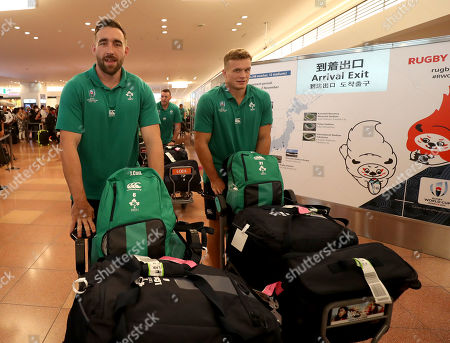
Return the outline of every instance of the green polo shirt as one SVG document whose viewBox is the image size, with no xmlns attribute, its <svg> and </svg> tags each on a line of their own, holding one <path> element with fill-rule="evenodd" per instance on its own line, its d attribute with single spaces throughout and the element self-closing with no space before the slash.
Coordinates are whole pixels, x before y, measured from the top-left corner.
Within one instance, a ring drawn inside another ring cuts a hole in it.
<svg viewBox="0 0 450 343">
<path fill-rule="evenodd" d="M 160 123 L 153 94 L 149 86 L 138 77 L 122 69 L 122 74 L 120 83 L 112 89 L 105 86 L 98 77 L 94 65 L 92 69 L 77 75 L 68 82 L 62 91 L 56 128 L 58 129 L 83 134 L 78 147 L 78 152 L 81 164 L 84 188 L 88 199 L 100 199 L 107 178 L 114 172 L 122 168 L 136 166 L 138 154 L 138 136 L 139 128 Z"/>
<path fill-rule="evenodd" d="M 217 86 L 201 96 L 198 102 L 195 117 L 195 121 L 194 130 L 211 134 L 209 145 L 215 167 L 219 174 L 225 159 L 234 152 L 241 151 L 255 151 L 260 127 L 265 125 L 272 124 L 272 106 L 270 95 L 266 92 L 258 88 L 247 84 L 246 95 L 239 106 L 235 99 L 226 88 L 225 83 L 220 86 Z"/>
<path fill-rule="evenodd" d="M 175 123 L 181 123 L 182 120 L 180 114 L 179 109 L 174 103 L 170 103 L 165 111 L 162 107 L 161 102 L 157 102 L 157 108 L 159 115 L 160 123 L 161 139 L 163 144 L 167 144 L 171 142 L 173 136 L 174 126 Z"/>
</svg>

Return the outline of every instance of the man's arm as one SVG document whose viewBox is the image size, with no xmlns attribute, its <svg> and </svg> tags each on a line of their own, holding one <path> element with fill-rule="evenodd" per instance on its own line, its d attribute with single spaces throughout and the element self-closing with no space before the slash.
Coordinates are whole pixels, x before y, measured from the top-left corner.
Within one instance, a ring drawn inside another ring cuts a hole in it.
<svg viewBox="0 0 450 343">
<path fill-rule="evenodd" d="M 178 137 L 180 133 L 181 129 L 181 123 L 175 123 L 175 127 L 173 137 L 173 139 L 177 145 L 178 142 Z"/>
<path fill-rule="evenodd" d="M 207 133 L 196 131 L 195 134 L 195 150 L 202 165 L 205 170 L 206 174 L 210 180 L 211 184 L 211 187 L 215 194 L 221 194 L 225 188 L 225 184 L 217 172 L 214 165 L 212 155 L 209 148 L 208 144 L 211 137 L 211 133 Z"/>
<path fill-rule="evenodd" d="M 159 124 L 155 124 L 140 128 L 144 141 L 146 148 L 149 167 L 155 169 L 162 178 L 164 178 L 164 155 L 160 133 Z"/>
<path fill-rule="evenodd" d="M 271 129 L 272 125 L 268 123 L 268 125 L 261 126 L 259 129 L 257 145 L 256 146 L 256 152 L 261 154 L 268 155 L 270 151 L 271 139 Z"/>
<path fill-rule="evenodd" d="M 84 226 L 87 236 L 96 231 L 95 225 L 93 221 L 94 211 L 88 202 L 85 192 L 82 179 L 82 170 L 77 148 L 81 139 L 82 135 L 77 133 L 61 130 L 61 149 L 62 147 L 61 157 L 64 175 L 73 199 L 73 203 L 71 211 L 72 219 L 70 230 L 71 233 L 77 223 L 77 235 L 80 239 L 82 231 L 82 227 Z"/>
</svg>

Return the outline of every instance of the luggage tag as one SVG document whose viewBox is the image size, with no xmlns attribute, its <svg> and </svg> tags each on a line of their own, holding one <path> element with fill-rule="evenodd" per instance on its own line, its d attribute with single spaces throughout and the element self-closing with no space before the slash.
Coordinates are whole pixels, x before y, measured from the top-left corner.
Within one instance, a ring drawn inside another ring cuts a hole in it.
<svg viewBox="0 0 450 343">
<path fill-rule="evenodd" d="M 155 277 L 157 277 L 164 276 L 164 271 L 163 264 L 157 260 L 151 258 L 147 256 L 134 255 L 137 260 L 143 263 L 148 265 L 148 276 Z"/>
<path fill-rule="evenodd" d="M 242 231 L 238 228 L 235 233 L 231 243 L 231 245 L 241 252 L 242 252 L 243 249 L 247 240 L 248 236 L 246 233 L 246 232 L 250 226 L 249 224 L 246 224 L 243 229 Z"/>
<path fill-rule="evenodd" d="M 387 290 L 382 282 L 379 278 L 374 268 L 369 261 L 363 258 L 353 258 L 358 266 L 358 267 L 362 268 L 364 275 L 366 281 L 369 286 L 373 296 L 375 299 L 375 303 L 382 305 L 388 304 L 392 304 L 392 300 Z"/>
<path fill-rule="evenodd" d="M 165 154 L 169 159 L 172 163 L 176 162 L 175 158 L 172 156 L 173 155 L 169 153 L 171 152 L 166 152 Z"/>
</svg>

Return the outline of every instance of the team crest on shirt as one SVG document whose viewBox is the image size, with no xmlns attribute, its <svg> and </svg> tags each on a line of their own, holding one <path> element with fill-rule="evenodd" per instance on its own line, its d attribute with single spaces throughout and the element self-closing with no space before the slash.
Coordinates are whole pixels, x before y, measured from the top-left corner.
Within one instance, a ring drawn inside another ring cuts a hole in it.
<svg viewBox="0 0 450 343">
<path fill-rule="evenodd" d="M 170 110 L 170 114 L 173 114 L 173 110 Z"/>
<path fill-rule="evenodd" d="M 251 101 L 249 105 L 251 111 L 254 111 L 256 106 L 252 101 Z"/>
<path fill-rule="evenodd" d="M 90 89 L 89 92 L 89 98 L 87 100 L 88 102 L 93 103 L 97 102 L 99 100 L 95 99 L 95 95 L 96 95 L 95 89 Z"/>
<path fill-rule="evenodd" d="M 126 93 L 126 97 L 127 96 L 129 101 L 132 100 L 133 100 L 133 94 L 130 90 Z"/>
<path fill-rule="evenodd" d="M 226 105 L 224 101 L 221 101 L 219 104 L 219 112 L 227 112 L 227 108 L 226 110 L 225 106 Z"/>
</svg>

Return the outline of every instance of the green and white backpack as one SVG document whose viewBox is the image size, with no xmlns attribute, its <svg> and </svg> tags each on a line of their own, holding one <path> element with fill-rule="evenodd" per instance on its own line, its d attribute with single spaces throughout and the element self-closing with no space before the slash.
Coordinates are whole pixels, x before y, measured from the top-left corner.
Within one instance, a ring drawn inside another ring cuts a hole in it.
<svg viewBox="0 0 450 343">
<path fill-rule="evenodd" d="M 226 200 L 235 214 L 246 207 L 254 206 L 275 205 L 284 205 L 284 200 L 283 181 L 276 157 L 269 155 L 264 155 L 251 151 L 241 151 L 233 154 L 229 157 L 227 163 L 228 185 Z"/>
<path fill-rule="evenodd" d="M 93 240 L 91 256 L 91 261 L 95 262 L 104 255 L 126 253 L 136 255 L 149 256 L 153 258 L 158 258 L 166 255 L 179 258 L 185 258 L 186 245 L 174 230 L 176 223 L 176 218 L 173 208 L 171 198 L 164 183 L 156 171 L 150 168 L 123 168 L 112 174 L 107 180 L 101 197 L 97 221 L 97 232 Z"/>
</svg>

